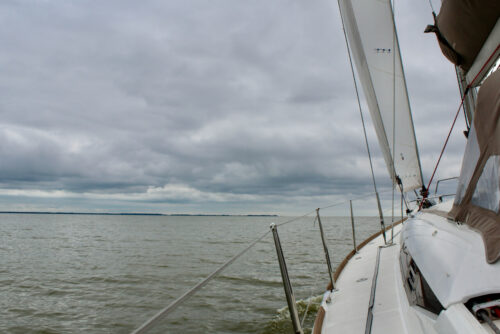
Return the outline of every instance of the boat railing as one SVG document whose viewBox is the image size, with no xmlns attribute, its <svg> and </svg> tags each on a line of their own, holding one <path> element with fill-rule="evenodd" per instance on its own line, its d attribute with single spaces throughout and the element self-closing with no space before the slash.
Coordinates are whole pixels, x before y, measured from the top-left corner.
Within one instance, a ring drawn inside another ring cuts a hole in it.
<svg viewBox="0 0 500 334">
<path fill-rule="evenodd" d="M 425 199 L 430 200 L 438 200 L 439 203 L 443 202 L 443 199 L 446 197 L 453 197 L 457 194 L 455 193 L 451 193 L 447 194 L 441 194 L 437 195 L 429 196 Z M 417 199 L 409 201 L 409 203 L 420 203 L 420 199 Z"/>
<path fill-rule="evenodd" d="M 279 237 L 277 227 L 273 222 L 270 226 L 272 232 L 281 274 L 286 298 L 293 327 L 296 334 L 303 334 L 302 326 L 300 322 L 296 304 L 295 298 L 289 276 Z"/>
<path fill-rule="evenodd" d="M 436 196 L 438 189 L 439 183 L 441 182 L 457 179 L 460 177 L 456 176 L 454 177 L 452 177 L 440 179 L 436 182 L 436 185 L 434 193 Z"/>
<path fill-rule="evenodd" d="M 356 242 L 355 221 L 355 217 L 353 207 L 353 201 L 364 200 L 370 196 L 374 196 L 374 193 L 362 196 L 315 209 L 301 216 L 292 218 L 279 224 L 273 223 L 270 225 L 270 229 L 249 243 L 240 252 L 236 254 L 201 281 L 157 313 L 138 328 L 131 333 L 134 334 L 142 334 L 147 332 L 158 325 L 181 305 L 195 294 L 227 268 L 271 233 L 273 236 L 275 246 L 290 316 L 295 333 L 299 334 L 303 334 L 302 324 L 305 318 L 307 311 L 307 307 L 301 324 L 299 320 L 299 316 L 286 262 L 278 232 L 278 227 L 299 221 L 304 218 L 309 217 L 314 218 L 313 225 L 317 220 L 328 272 L 329 282 L 328 288 L 333 292 L 335 288 L 335 279 L 326 237 L 320 213 L 321 210 L 329 209 L 343 205 L 349 205 L 353 247 L 351 253 L 355 253 L 359 250 Z M 392 227 L 389 226 L 378 233 L 384 233 Z"/>
</svg>

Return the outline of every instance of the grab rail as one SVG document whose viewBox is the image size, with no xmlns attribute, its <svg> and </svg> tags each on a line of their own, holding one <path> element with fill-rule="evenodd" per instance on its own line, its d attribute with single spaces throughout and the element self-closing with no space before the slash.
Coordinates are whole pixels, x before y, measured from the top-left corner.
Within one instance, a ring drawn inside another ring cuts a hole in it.
<svg viewBox="0 0 500 334">
<path fill-rule="evenodd" d="M 451 177 L 442 179 L 439 179 L 436 183 L 436 185 L 434 193 L 436 196 L 438 188 L 440 182 L 448 181 L 449 180 L 457 179 L 460 177 L 456 176 L 455 177 Z"/>
</svg>

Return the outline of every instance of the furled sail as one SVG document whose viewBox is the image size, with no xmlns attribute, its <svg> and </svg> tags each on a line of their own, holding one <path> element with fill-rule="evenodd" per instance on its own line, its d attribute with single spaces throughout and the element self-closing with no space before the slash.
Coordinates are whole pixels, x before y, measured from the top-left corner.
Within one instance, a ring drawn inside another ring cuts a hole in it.
<svg viewBox="0 0 500 334">
<path fill-rule="evenodd" d="M 380 146 L 391 178 L 395 181 L 397 176 L 402 182 L 404 192 L 423 187 L 423 183 L 418 152 L 400 53 L 390 0 L 339 0 L 342 18 L 358 73 L 375 128 Z"/>
<path fill-rule="evenodd" d="M 443 0 L 439 14 L 435 19 L 435 25 L 426 27 L 426 32 L 435 32 L 444 55 L 456 65 L 461 67 L 465 72 L 469 71 L 491 32 L 500 19 L 500 1 L 496 0 Z M 498 45 L 497 44 L 492 46 L 493 51 Z M 486 56 L 490 56 L 489 52 Z"/>
</svg>

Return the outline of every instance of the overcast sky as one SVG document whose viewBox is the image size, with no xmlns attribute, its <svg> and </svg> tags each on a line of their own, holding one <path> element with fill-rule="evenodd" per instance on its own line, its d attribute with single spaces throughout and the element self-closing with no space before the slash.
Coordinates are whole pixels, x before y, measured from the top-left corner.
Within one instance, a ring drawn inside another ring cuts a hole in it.
<svg viewBox="0 0 500 334">
<path fill-rule="evenodd" d="M 370 175 L 360 120 L 336 1 L 276 0 L 239 1 L 235 0 L 101 1 L 2 0 L 0 4 L 0 42 L 0 210 L 32 210 L 191 213 L 264 213 L 297 214 L 372 192 Z M 442 57 L 434 36 L 422 33 L 432 19 L 428 1 L 396 1 L 398 32 L 425 178 L 427 182 L 460 101 L 453 66 Z M 458 175 L 465 141 L 462 134 L 463 122 L 461 118 L 436 178 Z M 378 183 L 383 191 L 390 189 L 389 177 L 370 122 L 368 127 Z"/>
</svg>

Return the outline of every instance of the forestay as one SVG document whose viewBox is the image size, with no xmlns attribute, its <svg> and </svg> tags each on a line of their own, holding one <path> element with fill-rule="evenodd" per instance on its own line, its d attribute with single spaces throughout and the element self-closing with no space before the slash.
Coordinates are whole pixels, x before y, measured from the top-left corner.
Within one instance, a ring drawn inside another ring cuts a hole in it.
<svg viewBox="0 0 500 334">
<path fill-rule="evenodd" d="M 339 0 L 344 26 L 354 58 L 357 70 L 376 131 L 378 139 L 390 176 L 395 181 L 395 174 L 402 180 L 404 192 L 422 187 L 422 177 L 418 153 L 402 64 L 393 18 L 392 8 L 389 0 Z"/>
</svg>

